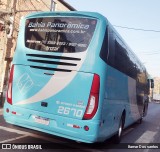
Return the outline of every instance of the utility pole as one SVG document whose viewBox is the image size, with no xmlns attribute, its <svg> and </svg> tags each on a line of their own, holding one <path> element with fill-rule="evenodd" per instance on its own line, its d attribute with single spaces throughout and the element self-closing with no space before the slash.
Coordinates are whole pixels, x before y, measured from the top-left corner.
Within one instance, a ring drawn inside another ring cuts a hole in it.
<svg viewBox="0 0 160 152">
<path fill-rule="evenodd" d="M 54 1 L 55 0 L 51 0 L 50 12 L 51 11 L 55 11 L 55 5 L 56 5 Z"/>
<path fill-rule="evenodd" d="M 5 61 L 7 62 L 6 65 L 5 72 L 5 76 L 6 80 L 4 81 L 7 81 L 8 75 L 10 68 L 10 66 L 12 59 L 14 48 L 14 43 L 13 45 L 14 37 L 14 26 L 15 20 L 16 10 L 16 6 L 17 0 L 7 0 L 8 10 L 9 11 L 12 13 L 8 14 L 7 20 L 6 23 L 6 28 L 7 42 Z"/>
</svg>

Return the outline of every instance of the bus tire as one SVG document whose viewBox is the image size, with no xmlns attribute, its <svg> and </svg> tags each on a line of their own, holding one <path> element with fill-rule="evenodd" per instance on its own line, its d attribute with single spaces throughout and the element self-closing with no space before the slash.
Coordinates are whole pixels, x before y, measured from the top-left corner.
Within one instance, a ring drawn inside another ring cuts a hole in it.
<svg viewBox="0 0 160 152">
<path fill-rule="evenodd" d="M 119 144 L 121 140 L 123 130 L 124 126 L 124 123 L 125 117 L 126 116 L 122 115 L 120 120 L 119 125 L 118 131 L 114 138 L 114 142 L 115 144 Z"/>
<path fill-rule="evenodd" d="M 137 122 L 139 124 L 141 124 L 143 120 L 142 116 Z"/>
</svg>

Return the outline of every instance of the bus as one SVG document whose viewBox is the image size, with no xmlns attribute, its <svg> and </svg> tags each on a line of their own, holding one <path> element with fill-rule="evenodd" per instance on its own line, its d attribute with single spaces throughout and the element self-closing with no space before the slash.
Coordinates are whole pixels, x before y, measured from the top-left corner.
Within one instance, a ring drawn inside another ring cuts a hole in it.
<svg viewBox="0 0 160 152">
<path fill-rule="evenodd" d="M 4 118 L 6 122 L 16 125 L 81 142 L 89 143 L 102 142 L 114 135 L 115 143 L 120 142 L 123 129 L 137 121 L 140 121 L 147 114 L 149 87 L 146 69 L 140 61 L 123 40 L 110 23 L 103 15 L 95 12 L 86 12 L 75 11 L 71 12 L 46 12 L 34 13 L 24 17 L 21 21 L 17 44 L 10 72 L 7 95 L 4 107 Z"/>
</svg>

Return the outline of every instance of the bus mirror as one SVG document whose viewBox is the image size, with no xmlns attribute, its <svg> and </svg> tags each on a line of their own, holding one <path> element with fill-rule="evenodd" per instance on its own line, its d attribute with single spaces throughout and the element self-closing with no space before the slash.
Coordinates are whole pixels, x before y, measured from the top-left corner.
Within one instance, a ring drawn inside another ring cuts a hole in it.
<svg viewBox="0 0 160 152">
<path fill-rule="evenodd" d="M 154 88 L 154 81 L 155 80 L 151 79 L 151 88 Z"/>
</svg>

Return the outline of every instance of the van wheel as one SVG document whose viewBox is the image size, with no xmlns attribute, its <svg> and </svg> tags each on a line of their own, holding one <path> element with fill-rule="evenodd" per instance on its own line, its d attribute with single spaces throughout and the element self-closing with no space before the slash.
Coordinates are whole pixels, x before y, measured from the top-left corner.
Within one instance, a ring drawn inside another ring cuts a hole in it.
<svg viewBox="0 0 160 152">
<path fill-rule="evenodd" d="M 120 143 L 123 130 L 124 124 L 124 119 L 125 119 L 123 115 L 120 120 L 118 131 L 114 138 L 114 142 L 115 144 L 119 144 Z"/>
</svg>

